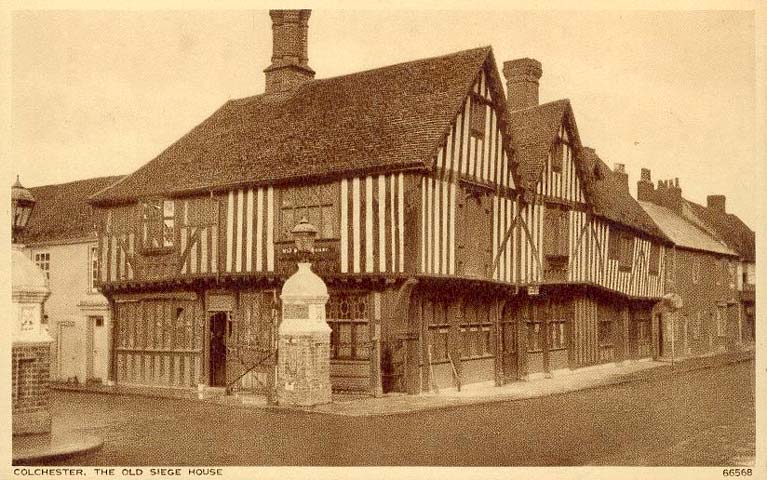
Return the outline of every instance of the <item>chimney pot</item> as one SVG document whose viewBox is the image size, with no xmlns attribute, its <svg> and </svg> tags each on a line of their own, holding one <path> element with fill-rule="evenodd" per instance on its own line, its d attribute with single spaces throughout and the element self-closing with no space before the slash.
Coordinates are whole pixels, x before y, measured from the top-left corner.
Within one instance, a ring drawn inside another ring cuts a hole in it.
<svg viewBox="0 0 767 480">
<path fill-rule="evenodd" d="M 641 171 L 641 180 L 651 182 L 651 170 L 646 168 L 642 168 Z"/>
<path fill-rule="evenodd" d="M 621 163 L 614 163 L 614 171 L 620 173 L 625 173 L 625 164 Z"/>
<path fill-rule="evenodd" d="M 723 195 L 707 195 L 707 206 L 711 209 L 722 213 L 726 213 L 726 197 Z"/>
<path fill-rule="evenodd" d="M 507 81 L 508 103 L 510 111 L 519 110 L 536 106 L 539 104 L 539 81 L 542 75 L 542 64 L 537 60 L 529 58 L 522 58 L 504 62 L 503 67 L 503 73 Z"/>
</svg>

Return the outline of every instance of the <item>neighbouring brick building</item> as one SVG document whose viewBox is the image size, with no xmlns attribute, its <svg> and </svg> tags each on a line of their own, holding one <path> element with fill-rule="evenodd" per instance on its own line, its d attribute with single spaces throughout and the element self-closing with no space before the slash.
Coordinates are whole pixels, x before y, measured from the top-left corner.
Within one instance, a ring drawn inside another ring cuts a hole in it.
<svg viewBox="0 0 767 480">
<path fill-rule="evenodd" d="M 674 246 L 666 252 L 666 292 L 679 294 L 684 304 L 678 312 L 664 316 L 664 327 L 661 332 L 661 357 L 680 357 L 705 354 L 733 348 L 740 343 L 741 323 L 739 315 L 736 269 L 739 259 L 737 254 L 729 248 L 698 220 L 690 203 L 683 198 L 678 179 L 659 181 L 656 189 L 652 182 L 650 170 L 643 169 L 641 178 L 638 183 L 638 198 L 643 208 L 673 242 Z"/>
<path fill-rule="evenodd" d="M 274 376 L 275 330 L 280 321 L 278 291 L 296 267 L 291 230 L 303 216 L 319 229 L 313 268 L 328 285 L 327 322 L 331 326 L 330 371 L 333 388 L 414 392 L 485 380 L 501 383 L 593 365 L 656 356 L 659 346 L 655 306 L 662 297 L 670 241 L 629 194 L 624 172 L 610 170 L 591 150 L 583 147 L 569 100 L 538 104 L 539 62 L 528 58 L 504 62 L 508 98 L 490 46 L 324 79 L 315 79 L 307 60 L 309 11 L 271 10 L 274 49 L 264 94 L 229 101 L 150 162 L 89 200 L 102 214 L 98 225 L 99 287 L 112 305 L 113 334 L 110 376 L 117 384 L 186 388 L 264 388 Z"/>
<path fill-rule="evenodd" d="M 717 236 L 739 255 L 736 281 L 739 298 L 742 331 L 740 337 L 743 342 L 754 343 L 756 336 L 755 307 L 756 261 L 755 232 L 751 229 L 737 216 L 726 211 L 726 197 L 722 195 L 708 195 L 706 207 L 692 202 L 687 202 L 702 224 L 713 230 Z"/>
<path fill-rule="evenodd" d="M 37 202 L 21 239 L 25 251 L 46 276 L 51 293 L 45 304 L 42 323 L 53 339 L 50 355 L 51 380 L 77 382 L 105 382 L 108 376 L 110 331 L 110 309 L 106 298 L 98 292 L 96 285 L 98 266 L 96 227 L 97 220 L 93 209 L 87 202 L 88 197 L 122 178 L 118 176 L 96 178 L 60 184 L 30 188 Z"/>
</svg>

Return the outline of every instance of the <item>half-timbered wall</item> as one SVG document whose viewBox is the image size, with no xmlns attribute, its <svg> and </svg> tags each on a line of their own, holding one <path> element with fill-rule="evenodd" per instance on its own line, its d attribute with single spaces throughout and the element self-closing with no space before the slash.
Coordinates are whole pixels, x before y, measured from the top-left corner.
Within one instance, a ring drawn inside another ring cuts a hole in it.
<svg viewBox="0 0 767 480">
<path fill-rule="evenodd" d="M 438 172 L 455 174 L 482 182 L 495 184 L 503 188 L 514 188 L 514 182 L 511 173 L 509 156 L 497 113 L 493 106 L 495 101 L 487 83 L 486 72 L 482 70 L 472 88 L 472 93 L 467 96 L 443 143 L 439 148 L 436 157 L 436 167 Z"/>
<path fill-rule="evenodd" d="M 405 174 L 397 174 L 368 176 L 340 180 L 340 236 L 339 257 L 341 273 L 396 273 L 405 271 Z"/>
<path fill-rule="evenodd" d="M 229 191 L 227 197 L 223 224 L 224 234 L 224 260 L 223 271 L 229 273 L 244 273 L 270 271 L 274 271 L 275 197 L 275 191 L 272 186 L 253 189 Z M 202 246 L 202 237 L 198 243 Z"/>
<path fill-rule="evenodd" d="M 116 341 L 114 347 L 116 378 L 118 383 L 127 384 L 189 387 L 196 386 L 201 379 L 205 321 L 200 302 L 194 299 L 194 293 L 185 296 L 158 298 L 118 298 L 115 303 Z"/>
<path fill-rule="evenodd" d="M 563 124 L 559 131 L 558 135 L 546 161 L 536 192 L 544 196 L 573 202 L 584 203 L 585 199 L 580 180 L 578 176 L 569 137 L 567 130 Z"/>
</svg>

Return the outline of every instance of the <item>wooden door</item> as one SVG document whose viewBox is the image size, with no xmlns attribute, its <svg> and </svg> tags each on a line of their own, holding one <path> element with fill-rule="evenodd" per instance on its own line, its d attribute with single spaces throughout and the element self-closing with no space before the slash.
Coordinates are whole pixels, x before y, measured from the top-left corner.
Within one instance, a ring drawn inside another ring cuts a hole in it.
<svg viewBox="0 0 767 480">
<path fill-rule="evenodd" d="M 59 380 L 84 382 L 85 378 L 79 378 L 78 358 L 80 358 L 80 343 L 74 322 L 59 322 L 58 357 Z"/>
<path fill-rule="evenodd" d="M 103 316 L 89 316 L 90 329 L 89 329 L 92 336 L 91 343 L 89 379 L 94 380 L 103 381 L 107 378 L 108 360 L 108 339 L 106 322 Z"/>
<path fill-rule="evenodd" d="M 209 358 L 210 362 L 209 367 L 210 376 L 209 381 L 210 386 L 215 386 L 219 387 L 226 386 L 226 341 L 228 318 L 228 313 L 224 312 L 217 312 L 210 317 L 210 353 Z"/>
</svg>

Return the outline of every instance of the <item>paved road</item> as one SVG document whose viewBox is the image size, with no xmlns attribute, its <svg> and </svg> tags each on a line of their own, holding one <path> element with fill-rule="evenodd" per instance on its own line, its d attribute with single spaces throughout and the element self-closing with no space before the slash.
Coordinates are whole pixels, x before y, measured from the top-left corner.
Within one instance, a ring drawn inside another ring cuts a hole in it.
<svg viewBox="0 0 767 480">
<path fill-rule="evenodd" d="M 320 414 L 258 410 L 183 400 L 142 398 L 58 391 L 54 397 L 55 428 L 78 428 L 105 438 L 103 450 L 58 462 L 71 465 L 465 465 L 721 465 L 748 464 L 754 458 L 754 362 L 750 361 L 658 378 L 650 376 L 643 381 L 543 398 L 383 417 L 343 417 Z"/>
</svg>

